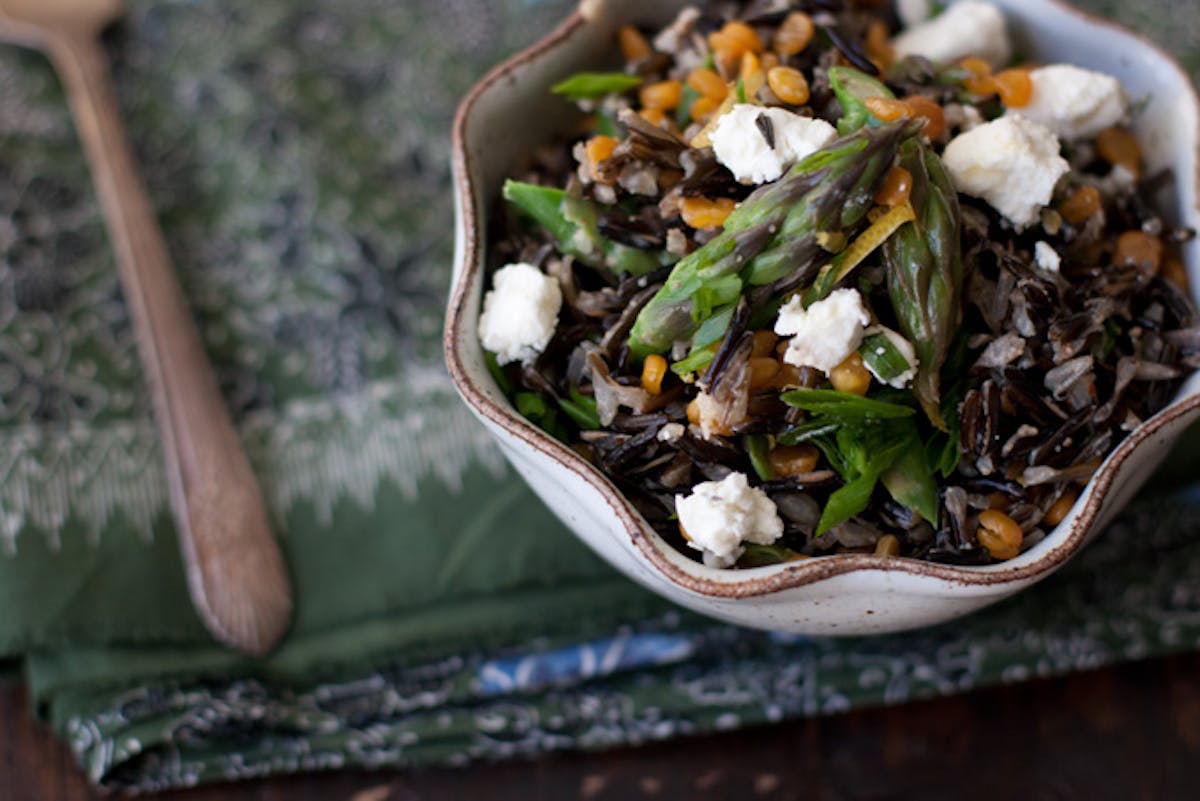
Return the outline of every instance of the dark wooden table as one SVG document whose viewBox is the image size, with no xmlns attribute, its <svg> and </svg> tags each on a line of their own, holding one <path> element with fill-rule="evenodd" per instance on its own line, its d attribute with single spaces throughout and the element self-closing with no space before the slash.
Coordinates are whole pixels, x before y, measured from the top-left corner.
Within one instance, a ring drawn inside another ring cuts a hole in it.
<svg viewBox="0 0 1200 801">
<path fill-rule="evenodd" d="M 475 766 L 464 770 L 426 770 L 403 773 L 345 773 L 285 778 L 211 787 L 159 796 L 174 801 L 412 801 L 428 799 L 586 799 L 590 801 L 749 799 L 811 799 L 815 801 L 862 799 L 954 800 L 1185 799 L 1200 798 L 1200 656 L 1191 654 L 919 703 L 602 753 L 556 755 L 538 761 Z M 93 798 L 66 749 L 30 720 L 23 691 L 8 685 L 0 691 L 0 798 L 6 801 L 75 801 Z"/>
</svg>

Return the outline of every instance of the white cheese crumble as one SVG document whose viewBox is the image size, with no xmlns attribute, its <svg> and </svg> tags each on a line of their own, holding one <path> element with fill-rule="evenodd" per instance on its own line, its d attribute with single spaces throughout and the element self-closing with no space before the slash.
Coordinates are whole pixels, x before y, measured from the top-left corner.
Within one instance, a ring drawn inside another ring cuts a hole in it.
<svg viewBox="0 0 1200 801">
<path fill-rule="evenodd" d="M 557 280 L 543 273 L 535 266 L 525 263 L 512 263 L 498 270 L 493 277 L 493 289 L 486 294 L 479 322 L 479 337 L 484 348 L 494 353 L 500 365 L 518 361 L 529 363 L 545 348 L 553 335 L 562 301 L 562 293 Z"/>
<path fill-rule="evenodd" d="M 1006 116 L 960 134 L 948 144 L 943 154 L 943 161 L 958 191 L 985 200 L 1020 229 L 1039 220 L 1041 210 L 1051 199 L 1056 182 L 1069 171 L 1069 163 L 1059 154 L 1060 146 L 1057 137 L 1042 125 L 1020 116 Z"/>
<path fill-rule="evenodd" d="M 1112 76 L 1066 64 L 1056 64 L 1035 69 L 1030 73 L 1033 89 L 1030 101 L 1026 106 L 1010 109 L 1008 114 L 1021 116 L 1044 125 L 1062 139 L 1070 141 L 1094 136 L 1125 119 L 1128 113 L 1128 101 L 1119 81 Z"/>
<path fill-rule="evenodd" d="M 919 365 L 919 359 L 911 342 L 895 331 L 880 325 L 876 325 L 867 329 L 864 333 L 864 338 L 876 334 L 883 334 L 893 346 L 908 363 L 909 369 L 896 376 L 890 381 L 886 380 L 872 368 L 870 361 L 864 361 L 864 364 L 875 379 L 882 383 L 898 389 L 902 389 L 908 386 L 916 376 Z"/>
<path fill-rule="evenodd" d="M 1038 267 L 1047 272 L 1052 273 L 1058 273 L 1061 265 L 1061 258 L 1058 252 L 1048 243 L 1044 241 L 1038 241 L 1035 245 L 1035 259 Z"/>
<path fill-rule="evenodd" d="M 689 546 L 704 553 L 706 565 L 723 567 L 732 566 L 744 551 L 743 542 L 767 545 L 774 543 L 783 534 L 783 524 L 773 503 L 762 489 L 750 487 L 746 475 L 739 472 L 733 472 L 721 481 L 704 482 L 695 486 L 689 496 L 676 495 L 675 506 L 680 525 L 687 536 Z"/>
<path fill-rule="evenodd" d="M 858 291 L 853 289 L 840 289 L 805 309 L 798 295 L 794 295 L 780 310 L 774 329 L 776 334 L 792 336 L 783 358 L 786 363 L 796 366 L 810 366 L 828 373 L 859 347 L 870 319 Z"/>
<path fill-rule="evenodd" d="M 679 423 L 671 422 L 662 426 L 656 435 L 656 439 L 661 442 L 672 443 L 677 441 L 682 438 L 686 430 L 684 426 Z"/>
<path fill-rule="evenodd" d="M 836 129 L 826 121 L 801 116 L 780 108 L 766 108 L 749 104 L 737 104 L 721 116 L 711 134 L 712 145 L 717 159 L 728 168 L 740 182 L 758 184 L 778 180 L 787 168 L 822 148 L 836 137 Z M 770 121 L 760 126 L 760 117 Z M 763 126 L 769 129 L 770 142 Z"/>
<path fill-rule="evenodd" d="M 723 406 L 711 396 L 703 391 L 699 391 L 695 397 L 696 409 L 698 414 L 699 426 L 703 437 L 710 439 L 716 436 L 729 433 L 722 421 L 723 411 Z"/>
<path fill-rule="evenodd" d="M 1005 18 L 1002 11 L 992 4 L 973 0 L 963 0 L 952 5 L 938 16 L 910 27 L 895 38 L 892 44 L 898 56 L 922 56 L 934 62 L 954 62 L 969 56 L 977 56 L 997 68 L 1010 62 L 1012 50 Z"/>
<path fill-rule="evenodd" d="M 910 28 L 928 19 L 932 13 L 931 0 L 896 0 L 895 6 L 898 17 L 906 28 Z"/>
</svg>

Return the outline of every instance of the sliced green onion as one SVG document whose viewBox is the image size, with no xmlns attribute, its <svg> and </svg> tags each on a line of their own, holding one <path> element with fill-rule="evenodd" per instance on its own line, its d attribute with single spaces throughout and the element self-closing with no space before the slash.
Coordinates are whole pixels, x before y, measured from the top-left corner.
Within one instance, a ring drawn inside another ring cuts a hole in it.
<svg viewBox="0 0 1200 801">
<path fill-rule="evenodd" d="M 859 349 L 859 354 L 871 373 L 884 383 L 889 383 L 912 369 L 912 365 L 885 333 L 876 333 L 865 337 Z"/>
<path fill-rule="evenodd" d="M 813 440 L 835 432 L 839 428 L 840 424 L 823 420 L 810 420 L 792 427 L 777 436 L 776 440 L 779 445 L 792 446 Z"/>
<path fill-rule="evenodd" d="M 502 392 L 507 396 L 511 396 L 514 389 L 513 384 L 504 370 L 499 364 L 495 354 L 489 351 L 484 351 L 485 365 Z"/>
<path fill-rule="evenodd" d="M 625 92 L 640 85 L 643 79 L 635 75 L 630 75 L 620 72 L 580 72 L 554 85 L 551 89 L 553 93 L 565 96 L 572 101 L 601 98 L 613 92 Z"/>
<path fill-rule="evenodd" d="M 915 409 L 909 406 L 889 402 L 831 390 L 799 388 L 782 394 L 781 398 L 785 403 L 815 414 L 828 415 L 833 421 L 850 422 L 860 422 L 865 419 L 896 419 L 910 416 L 915 413 Z"/>
<path fill-rule="evenodd" d="M 764 481 L 776 480 L 777 476 L 769 461 L 770 443 L 767 436 L 758 434 L 744 436 L 743 442 L 752 465 L 759 478 Z"/>
<path fill-rule="evenodd" d="M 576 387 L 571 387 L 570 398 L 560 398 L 559 403 L 560 408 L 583 430 L 595 430 L 601 428 L 601 423 L 598 415 L 596 401 L 594 397 L 582 395 Z"/>
<path fill-rule="evenodd" d="M 702 348 L 694 348 L 684 359 L 672 364 L 671 371 L 682 377 L 690 373 L 697 372 L 707 367 L 713 360 L 715 353 L 711 348 L 706 347 Z"/>
</svg>

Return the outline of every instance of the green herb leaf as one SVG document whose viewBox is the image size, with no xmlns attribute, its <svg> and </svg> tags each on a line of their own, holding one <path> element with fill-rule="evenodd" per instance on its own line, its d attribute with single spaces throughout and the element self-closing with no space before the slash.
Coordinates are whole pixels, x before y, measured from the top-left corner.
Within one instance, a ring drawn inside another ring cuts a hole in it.
<svg viewBox="0 0 1200 801">
<path fill-rule="evenodd" d="M 817 528 L 817 536 L 864 510 L 879 479 L 908 453 L 915 451 L 926 471 L 927 466 L 912 417 L 914 410 L 909 407 L 822 390 L 797 390 L 796 393 L 813 392 L 818 400 L 811 403 L 831 404 L 826 398 L 837 395 L 848 409 L 848 399 L 870 400 L 871 404 L 908 410 L 906 416 L 896 416 L 896 411 L 888 410 L 892 417 L 864 416 L 861 404 L 852 415 L 814 413 L 814 419 L 785 433 L 776 439 L 785 444 L 806 439 L 816 445 L 846 483 L 829 497 Z M 920 495 L 919 499 L 923 504 L 926 496 Z"/>
<path fill-rule="evenodd" d="M 551 89 L 553 93 L 561 95 L 572 101 L 601 98 L 611 93 L 627 91 L 643 83 L 641 77 L 618 72 L 580 72 L 554 85 Z"/>
<path fill-rule="evenodd" d="M 833 433 L 812 436 L 809 440 L 821 450 L 823 455 L 837 473 L 845 479 L 854 473 L 837 444 L 836 437 L 836 430 L 842 426 L 836 424 Z"/>
<path fill-rule="evenodd" d="M 914 424 L 912 428 L 908 446 L 904 448 L 896 462 L 880 475 L 881 481 L 896 502 L 914 511 L 927 521 L 937 525 L 937 485 L 934 473 L 924 449 L 921 445 Z"/>
<path fill-rule="evenodd" d="M 764 435 L 753 434 L 744 437 L 743 443 L 755 472 L 762 481 L 770 481 L 775 480 L 777 476 L 769 461 L 770 443 L 768 437 Z"/>
<path fill-rule="evenodd" d="M 739 78 L 736 85 L 736 99 L 737 103 L 742 104 L 746 103 L 746 99 L 745 84 L 743 79 Z"/>
<path fill-rule="evenodd" d="M 821 515 L 816 531 L 816 536 L 821 536 L 832 528 L 865 510 L 868 505 L 878 479 L 877 475 L 864 474 L 842 486 L 831 494 Z"/>
<path fill-rule="evenodd" d="M 878 420 L 904 418 L 913 415 L 915 411 L 913 407 L 832 390 L 800 388 L 785 393 L 780 396 L 785 403 L 815 414 L 828 416 L 832 422 L 851 423 L 874 419 Z"/>
<path fill-rule="evenodd" d="M 846 427 L 839 429 L 836 439 L 836 449 L 846 484 L 831 494 L 818 524 L 816 535 L 820 536 L 831 528 L 861 512 L 866 508 L 880 476 L 894 464 L 911 445 L 909 438 L 902 435 L 898 437 L 893 427 L 884 425 L 870 425 L 857 430 Z M 837 467 L 839 462 L 831 460 Z"/>
<path fill-rule="evenodd" d="M 935 431 L 926 444 L 925 451 L 928 464 L 944 479 L 952 475 L 957 466 L 960 456 L 957 431 L 953 435 L 940 431 Z"/>
</svg>

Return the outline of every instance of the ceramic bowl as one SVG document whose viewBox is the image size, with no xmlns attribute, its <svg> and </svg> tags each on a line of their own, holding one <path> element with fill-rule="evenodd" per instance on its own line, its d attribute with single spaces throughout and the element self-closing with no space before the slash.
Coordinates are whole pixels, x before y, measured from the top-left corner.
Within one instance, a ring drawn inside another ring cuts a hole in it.
<svg viewBox="0 0 1200 801">
<path fill-rule="evenodd" d="M 456 210 L 456 257 L 444 337 L 448 367 L 458 390 L 529 485 L 578 537 L 626 575 L 686 608 L 727 621 L 758 628 L 824 635 L 882 633 L 944 622 L 1003 599 L 1047 577 L 1064 564 L 1127 503 L 1167 453 L 1170 445 L 1200 414 L 1200 374 L 1191 376 L 1171 405 L 1133 431 L 1105 461 L 1068 516 L 1050 535 L 1015 559 L 987 567 L 969 568 L 869 555 L 836 555 L 746 570 L 708 569 L 666 543 L 597 469 L 520 417 L 492 380 L 486 368 L 476 329 L 485 284 L 487 213 L 498 197 L 500 185 L 520 157 L 577 122 L 577 112 L 547 91 L 551 84 L 574 71 L 614 66 L 613 34 L 620 24 L 663 25 L 686 3 L 637 0 L 586 1 L 548 37 L 493 70 L 470 92 L 459 109 L 453 133 Z M 1113 74 L 1146 106 L 1137 121 L 1137 133 L 1154 168 L 1171 167 L 1178 180 L 1161 207 L 1178 222 L 1200 228 L 1197 194 L 1198 101 L 1187 76 L 1169 56 L 1135 35 L 1058 2 L 1043 0 L 992 0 L 1005 9 L 1019 50 L 1036 60 L 1067 62 Z M 1184 254 L 1194 288 L 1200 285 L 1200 248 L 1193 243 Z"/>
</svg>

